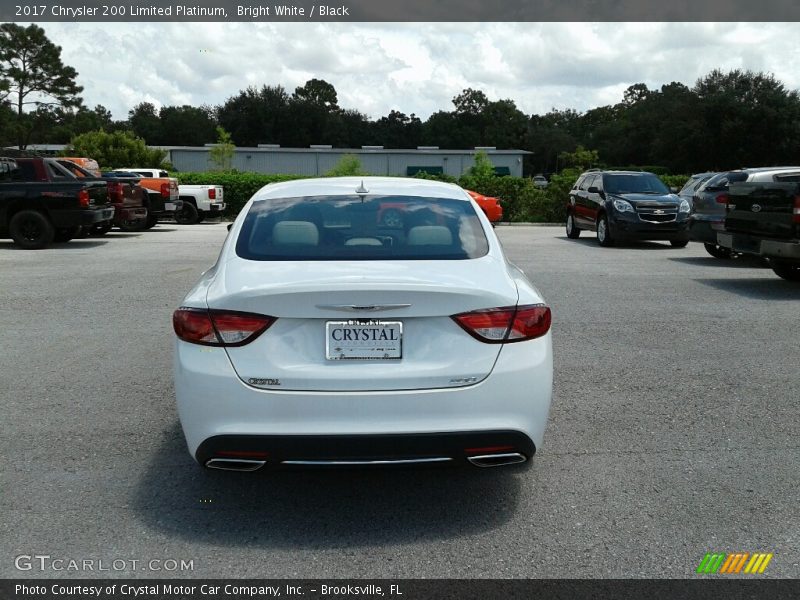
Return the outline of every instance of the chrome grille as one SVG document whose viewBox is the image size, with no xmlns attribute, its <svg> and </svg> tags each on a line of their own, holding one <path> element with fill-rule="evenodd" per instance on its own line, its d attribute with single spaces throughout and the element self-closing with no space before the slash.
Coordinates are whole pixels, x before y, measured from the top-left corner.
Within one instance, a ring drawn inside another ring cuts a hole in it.
<svg viewBox="0 0 800 600">
<path fill-rule="evenodd" d="M 636 209 L 641 220 L 656 223 L 661 223 L 675 221 L 677 217 L 677 207 L 674 205 L 663 206 L 645 205 L 640 204 Z"/>
</svg>

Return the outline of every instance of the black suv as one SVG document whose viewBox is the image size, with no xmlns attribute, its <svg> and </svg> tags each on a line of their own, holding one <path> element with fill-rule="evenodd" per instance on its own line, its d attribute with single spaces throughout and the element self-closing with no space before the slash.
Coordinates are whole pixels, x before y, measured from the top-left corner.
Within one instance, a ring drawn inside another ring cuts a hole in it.
<svg viewBox="0 0 800 600">
<path fill-rule="evenodd" d="M 572 239 L 578 238 L 582 230 L 596 231 L 598 242 L 603 246 L 612 246 L 616 241 L 633 240 L 669 240 L 674 247 L 685 247 L 689 241 L 687 225 L 691 207 L 688 201 L 677 196 L 654 173 L 633 171 L 604 171 L 595 169 L 583 173 L 570 191 L 566 225 L 567 236 Z"/>
</svg>

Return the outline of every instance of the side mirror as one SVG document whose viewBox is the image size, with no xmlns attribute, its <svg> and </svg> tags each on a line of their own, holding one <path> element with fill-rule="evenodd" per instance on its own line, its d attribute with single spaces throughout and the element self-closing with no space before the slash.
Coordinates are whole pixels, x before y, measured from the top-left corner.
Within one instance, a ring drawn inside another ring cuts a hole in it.
<svg viewBox="0 0 800 600">
<path fill-rule="evenodd" d="M 233 223 L 232 222 L 227 225 L 227 231 L 230 231 L 233 225 Z"/>
<path fill-rule="evenodd" d="M 679 189 L 678 188 L 674 186 L 670 186 L 669 190 L 670 190 L 671 193 L 678 193 Z"/>
<path fill-rule="evenodd" d="M 587 189 L 588 193 L 599 193 L 599 189 L 595 186 L 592 186 Z"/>
</svg>

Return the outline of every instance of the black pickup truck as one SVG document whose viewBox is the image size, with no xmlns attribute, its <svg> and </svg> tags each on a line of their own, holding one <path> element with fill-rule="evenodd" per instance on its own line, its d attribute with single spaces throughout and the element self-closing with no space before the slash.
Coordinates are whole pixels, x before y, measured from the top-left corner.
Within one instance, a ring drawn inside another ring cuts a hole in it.
<svg viewBox="0 0 800 600">
<path fill-rule="evenodd" d="M 724 231 L 717 234 L 718 245 L 733 251 L 767 258 L 773 271 L 782 278 L 793 281 L 800 281 L 800 170 L 776 175 L 773 182 L 757 183 L 736 183 L 731 185 L 728 194 Z"/>
<path fill-rule="evenodd" d="M 19 246 L 26 249 L 40 249 L 52 243 L 69 241 L 84 226 L 110 221 L 114 215 L 114 207 L 109 204 L 107 186 L 104 181 L 80 181 L 43 159 L 34 159 L 24 173 L 15 159 L 0 158 L 0 237 L 9 237 Z"/>
</svg>

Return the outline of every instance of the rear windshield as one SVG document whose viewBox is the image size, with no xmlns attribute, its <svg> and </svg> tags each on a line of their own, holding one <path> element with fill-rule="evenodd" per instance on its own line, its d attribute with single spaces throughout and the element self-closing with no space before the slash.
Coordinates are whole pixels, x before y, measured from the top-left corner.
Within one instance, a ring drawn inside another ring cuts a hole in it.
<svg viewBox="0 0 800 600">
<path fill-rule="evenodd" d="M 748 172 L 737 171 L 732 172 L 726 172 L 720 173 L 714 176 L 706 182 L 704 189 L 712 190 L 716 188 L 724 188 L 729 186 L 729 184 L 737 182 L 743 182 L 747 180 L 748 176 Z"/>
<path fill-rule="evenodd" d="M 607 174 L 603 176 L 604 189 L 607 193 L 618 194 L 634 193 L 653 194 L 670 194 L 669 188 L 656 176 L 651 174 Z"/>
<path fill-rule="evenodd" d="M 462 200 L 400 196 L 313 196 L 255 201 L 246 217 L 236 245 L 236 253 L 243 258 L 253 260 L 390 260 L 394 259 L 451 260 L 478 258 L 488 253 L 488 242 L 472 203 Z"/>
</svg>

